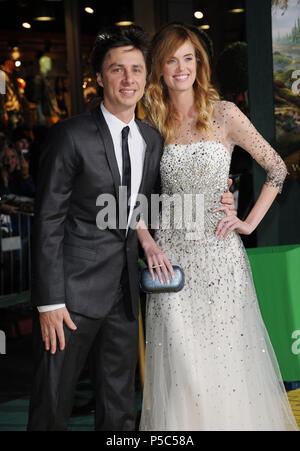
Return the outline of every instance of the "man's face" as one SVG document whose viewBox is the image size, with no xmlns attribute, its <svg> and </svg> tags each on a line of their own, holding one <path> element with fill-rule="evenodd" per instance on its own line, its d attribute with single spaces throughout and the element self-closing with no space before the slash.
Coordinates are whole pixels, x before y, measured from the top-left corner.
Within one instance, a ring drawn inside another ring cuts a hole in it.
<svg viewBox="0 0 300 451">
<path fill-rule="evenodd" d="M 111 113 L 116 114 L 128 111 L 134 111 L 137 102 L 143 97 L 146 83 L 146 66 L 144 57 L 141 51 L 130 46 L 114 48 L 108 52 L 104 60 L 101 74 L 97 74 L 97 83 L 104 88 L 104 103 Z"/>
<path fill-rule="evenodd" d="M 21 152 L 22 150 L 29 149 L 29 143 L 27 139 L 25 138 L 21 138 L 23 139 L 19 139 L 15 144 L 16 149 Z"/>
</svg>

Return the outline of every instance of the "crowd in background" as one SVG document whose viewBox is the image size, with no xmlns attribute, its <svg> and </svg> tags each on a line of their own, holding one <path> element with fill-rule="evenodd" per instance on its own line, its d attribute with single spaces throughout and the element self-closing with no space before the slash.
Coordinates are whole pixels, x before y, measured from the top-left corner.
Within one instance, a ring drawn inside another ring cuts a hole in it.
<svg viewBox="0 0 300 451">
<path fill-rule="evenodd" d="M 32 158 L 33 142 L 28 133 L 23 129 L 16 129 L 12 131 L 2 126 L 0 129 L 0 209 L 1 243 L 0 253 L 1 261 L 0 275 L 1 281 L 1 285 L 0 289 L 1 295 L 21 291 L 28 289 L 29 284 L 30 252 L 30 244 L 32 225 L 32 219 L 34 208 L 34 198 L 36 190 L 35 176 L 33 175 L 32 168 L 36 166 L 31 164 Z M 20 248 L 16 247 L 16 241 L 12 241 L 12 247 L 3 244 L 6 238 L 11 239 L 14 237 L 19 237 Z"/>
<path fill-rule="evenodd" d="M 36 73 L 22 77 L 16 67 L 15 63 L 10 57 L 4 58 L 0 62 L 1 75 L 4 80 L 5 91 L 0 94 L 0 209 L 1 224 L 12 228 L 14 233 L 18 233 L 16 217 L 20 212 L 20 203 L 14 202 L 13 196 L 30 198 L 34 198 L 39 155 L 41 144 L 48 130 L 52 125 L 68 116 L 68 109 L 66 105 L 66 90 L 65 81 L 62 77 L 50 75 L 52 70 L 52 59 L 44 53 L 38 56 L 38 69 Z"/>
<path fill-rule="evenodd" d="M 18 129 L 10 133 L 3 128 L 0 131 L 0 192 L 1 202 L 0 207 L 2 222 L 10 223 L 13 230 L 17 233 L 16 226 L 17 222 L 15 217 L 19 209 L 14 200 L 13 196 L 34 198 L 35 192 L 35 183 L 31 168 L 31 162 L 32 156 L 31 152 L 32 142 L 26 130 Z M 10 216 L 9 222 L 4 216 Z"/>
</svg>

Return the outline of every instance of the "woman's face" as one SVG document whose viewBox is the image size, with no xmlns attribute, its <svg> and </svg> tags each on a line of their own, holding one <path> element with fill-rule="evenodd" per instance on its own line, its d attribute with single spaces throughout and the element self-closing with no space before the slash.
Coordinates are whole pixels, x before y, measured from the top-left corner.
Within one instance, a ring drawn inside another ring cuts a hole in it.
<svg viewBox="0 0 300 451">
<path fill-rule="evenodd" d="M 174 54 L 175 55 L 170 56 L 164 66 L 162 74 L 165 83 L 169 91 L 188 91 L 193 89 L 193 85 L 195 81 L 197 72 L 197 62 L 195 53 L 195 49 L 193 45 L 190 41 L 185 41 L 185 43 L 180 46 Z"/>
<path fill-rule="evenodd" d="M 5 153 L 3 160 L 3 163 L 5 167 L 6 167 L 9 173 L 10 173 L 14 172 L 17 168 L 17 153 L 12 150 L 7 150 Z"/>
</svg>

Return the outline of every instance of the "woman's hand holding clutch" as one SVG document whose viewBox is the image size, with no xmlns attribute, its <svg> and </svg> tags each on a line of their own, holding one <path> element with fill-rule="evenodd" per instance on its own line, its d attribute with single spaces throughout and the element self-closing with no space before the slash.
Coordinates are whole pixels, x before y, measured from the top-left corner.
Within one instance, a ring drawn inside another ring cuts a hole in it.
<svg viewBox="0 0 300 451">
<path fill-rule="evenodd" d="M 147 227 L 141 218 L 137 226 L 137 232 L 138 238 L 146 256 L 149 270 L 151 276 L 153 281 L 155 280 L 154 273 L 153 269 L 155 269 L 159 280 L 162 285 L 163 281 L 162 272 L 167 283 L 171 283 L 170 282 L 168 271 L 174 281 L 175 276 L 174 273 L 173 268 L 169 260 L 162 250 L 159 248 L 149 232 Z"/>
<path fill-rule="evenodd" d="M 169 273 L 173 280 L 175 277 L 174 273 L 173 268 L 168 258 L 151 237 L 146 243 L 143 243 L 143 248 L 147 259 L 148 267 L 152 280 L 155 280 L 154 273 L 154 269 L 156 270 L 158 278 L 161 284 L 163 284 L 162 272 L 165 279 L 168 284 L 170 284 Z"/>
</svg>

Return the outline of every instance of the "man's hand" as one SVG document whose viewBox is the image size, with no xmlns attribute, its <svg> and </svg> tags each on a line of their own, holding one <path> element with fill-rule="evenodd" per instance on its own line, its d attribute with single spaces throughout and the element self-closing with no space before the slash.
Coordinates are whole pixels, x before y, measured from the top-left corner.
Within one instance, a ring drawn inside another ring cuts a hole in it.
<svg viewBox="0 0 300 451">
<path fill-rule="evenodd" d="M 47 351 L 51 350 L 51 354 L 55 354 L 57 347 L 57 338 L 58 338 L 60 350 L 63 351 L 65 348 L 65 339 L 63 325 L 64 322 L 72 331 L 78 329 L 71 319 L 70 315 L 67 309 L 65 307 L 63 308 L 52 311 L 40 313 L 40 321 L 42 336 L 42 338 L 45 344 L 45 348 Z"/>
<path fill-rule="evenodd" d="M 229 209 L 229 215 L 237 215 L 237 213 L 235 209 L 234 195 L 230 192 L 230 188 L 232 185 L 233 181 L 232 179 L 228 179 L 228 191 L 222 196 L 221 201 L 224 205 L 226 207 Z"/>
<path fill-rule="evenodd" d="M 228 179 L 228 191 L 224 194 L 222 195 L 221 200 L 221 201 L 224 206 L 218 208 L 213 211 L 215 212 L 220 211 L 224 211 L 226 214 L 226 216 L 233 216 L 231 215 L 237 216 L 237 212 L 235 209 L 234 195 L 230 192 L 230 188 L 233 182 L 232 179 Z"/>
</svg>

